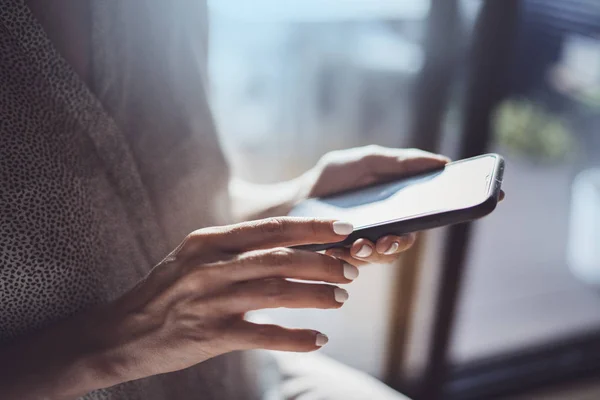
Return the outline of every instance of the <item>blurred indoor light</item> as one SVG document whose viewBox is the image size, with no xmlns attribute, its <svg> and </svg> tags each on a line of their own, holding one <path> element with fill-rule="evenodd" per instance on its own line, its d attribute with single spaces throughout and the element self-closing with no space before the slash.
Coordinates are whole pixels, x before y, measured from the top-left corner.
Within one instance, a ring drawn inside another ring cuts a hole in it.
<svg viewBox="0 0 600 400">
<path fill-rule="evenodd" d="M 340 19 L 350 19 L 354 20 L 367 19 L 400 19 L 421 20 L 425 18 L 429 12 L 430 0 L 255 0 L 243 2 L 239 0 L 208 0 L 212 11 L 224 14 L 237 19 L 260 21 L 326 21 Z"/>
</svg>

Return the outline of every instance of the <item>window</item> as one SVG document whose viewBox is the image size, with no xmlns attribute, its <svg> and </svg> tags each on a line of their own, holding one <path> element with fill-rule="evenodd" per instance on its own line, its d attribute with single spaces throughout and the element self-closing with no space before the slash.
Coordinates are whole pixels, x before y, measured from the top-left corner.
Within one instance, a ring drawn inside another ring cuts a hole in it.
<svg viewBox="0 0 600 400">
<path fill-rule="evenodd" d="M 452 360 L 458 363 L 523 349 L 600 328 L 600 296 L 597 289 L 600 282 L 600 190 L 600 55 L 600 9 L 594 1 L 553 2 L 523 1 L 514 54 L 509 73 L 509 90 L 496 110 L 492 126 L 495 136 L 491 149 L 506 156 L 505 188 L 509 196 L 493 216 L 477 224 L 467 264 L 467 272 L 452 349 Z"/>
</svg>

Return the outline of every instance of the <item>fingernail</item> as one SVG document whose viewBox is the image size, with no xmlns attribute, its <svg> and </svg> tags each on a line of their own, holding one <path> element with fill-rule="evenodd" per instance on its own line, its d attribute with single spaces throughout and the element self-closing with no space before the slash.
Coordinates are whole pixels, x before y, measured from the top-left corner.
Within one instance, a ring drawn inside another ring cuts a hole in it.
<svg viewBox="0 0 600 400">
<path fill-rule="evenodd" d="M 352 233 L 354 229 L 353 225 L 350 223 L 341 221 L 337 221 L 333 223 L 333 230 L 336 234 L 341 235 L 348 235 Z"/>
<path fill-rule="evenodd" d="M 372 254 L 372 250 L 373 251 L 371 247 L 365 244 L 360 249 L 356 254 L 356 256 L 363 258 L 368 257 Z"/>
<path fill-rule="evenodd" d="M 398 242 L 393 242 L 389 248 L 383 253 L 386 255 L 391 255 L 396 253 L 399 249 L 399 247 L 400 247 Z"/>
<path fill-rule="evenodd" d="M 357 267 L 347 263 L 344 263 L 343 269 L 343 273 L 345 278 L 351 280 L 353 280 L 357 278 L 359 274 L 359 271 Z"/>
<path fill-rule="evenodd" d="M 334 291 L 334 296 L 335 300 L 339 303 L 344 303 L 349 297 L 348 292 L 345 290 L 341 288 L 335 288 Z"/>
<path fill-rule="evenodd" d="M 321 347 L 328 343 L 328 338 L 326 335 L 319 333 L 316 336 L 316 345 L 320 347 Z"/>
</svg>

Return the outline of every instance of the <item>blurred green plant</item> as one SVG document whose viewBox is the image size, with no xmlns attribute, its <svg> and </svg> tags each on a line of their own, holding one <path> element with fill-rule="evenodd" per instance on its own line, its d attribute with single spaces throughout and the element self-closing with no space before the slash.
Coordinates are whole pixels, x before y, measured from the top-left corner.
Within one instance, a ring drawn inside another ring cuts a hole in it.
<svg viewBox="0 0 600 400">
<path fill-rule="evenodd" d="M 560 118 L 552 115 L 546 111 L 543 107 L 525 99 L 510 99 L 500 104 L 496 111 L 493 120 L 493 131 L 498 142 L 505 147 L 516 152 L 540 160 L 559 161 L 564 159 L 572 152 L 574 141 L 571 133 Z"/>
<path fill-rule="evenodd" d="M 595 110 L 600 109 L 600 87 L 595 87 L 597 88 L 590 89 L 586 91 L 580 96 L 579 100 L 585 105 Z"/>
</svg>

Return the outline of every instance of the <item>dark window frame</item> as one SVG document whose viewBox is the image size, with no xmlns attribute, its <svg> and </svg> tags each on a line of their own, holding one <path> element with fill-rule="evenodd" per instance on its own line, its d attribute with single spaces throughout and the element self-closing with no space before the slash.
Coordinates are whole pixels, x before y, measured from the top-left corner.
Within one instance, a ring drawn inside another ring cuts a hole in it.
<svg viewBox="0 0 600 400">
<path fill-rule="evenodd" d="M 405 305 L 396 305 L 392 318 L 392 342 L 388 366 L 387 383 L 418 400 L 457 399 L 478 399 L 521 394 L 548 387 L 573 383 L 592 378 L 600 378 L 600 331 L 582 332 L 571 337 L 544 343 L 534 348 L 519 350 L 498 356 L 456 365 L 449 361 L 449 351 L 471 238 L 472 223 L 449 227 L 444 243 L 439 291 L 436 295 L 432 330 L 422 376 L 416 381 L 402 380 L 402 366 L 412 321 L 411 312 L 416 291 L 417 269 L 423 245 L 419 246 L 416 252 L 409 254 L 406 261 L 408 272 L 399 275 L 397 301 L 406 301 Z M 520 0 L 482 0 L 482 7 L 474 30 L 472 45 L 468 59 L 467 90 L 462 109 L 462 130 L 458 158 L 464 158 L 487 152 L 492 140 L 491 119 L 495 106 L 504 98 L 515 44 L 520 10 L 524 3 Z M 455 68 L 456 42 L 446 42 L 447 48 L 441 48 L 440 40 L 456 37 L 458 23 L 457 0 L 432 0 L 431 14 L 429 20 L 425 67 L 419 80 L 415 97 L 415 120 L 411 130 L 415 146 L 438 152 L 441 141 L 441 122 L 448 103 L 449 91 Z M 438 96 L 432 104 L 431 100 L 434 93 Z"/>
</svg>

